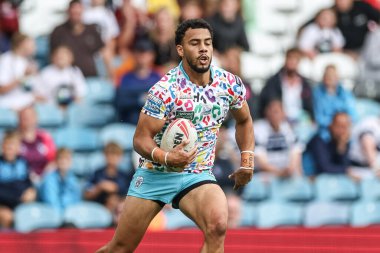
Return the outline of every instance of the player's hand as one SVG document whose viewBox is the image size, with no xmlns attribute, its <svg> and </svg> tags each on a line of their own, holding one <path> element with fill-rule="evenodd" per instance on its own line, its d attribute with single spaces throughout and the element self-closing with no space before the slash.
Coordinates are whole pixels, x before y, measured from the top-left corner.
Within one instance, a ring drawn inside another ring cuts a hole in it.
<svg viewBox="0 0 380 253">
<path fill-rule="evenodd" d="M 253 176 L 253 170 L 249 169 L 240 169 L 229 175 L 229 179 L 231 179 L 235 181 L 235 184 L 233 188 L 234 190 L 238 190 L 240 187 L 244 186 L 250 182 Z"/>
<path fill-rule="evenodd" d="M 187 152 L 184 150 L 185 146 L 189 143 L 189 139 L 180 144 L 175 147 L 174 149 L 169 152 L 167 157 L 167 161 L 166 161 L 168 166 L 176 168 L 183 169 L 188 165 L 192 163 L 196 157 L 197 153 L 197 146 L 196 144 L 194 148 Z"/>
</svg>

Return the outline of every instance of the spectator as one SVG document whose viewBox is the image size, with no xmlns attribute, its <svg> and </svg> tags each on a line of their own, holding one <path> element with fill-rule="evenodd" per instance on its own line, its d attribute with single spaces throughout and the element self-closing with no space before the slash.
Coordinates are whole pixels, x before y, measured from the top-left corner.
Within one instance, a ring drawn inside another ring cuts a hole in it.
<svg viewBox="0 0 380 253">
<path fill-rule="evenodd" d="M 34 183 L 38 183 L 42 174 L 49 170 L 55 157 L 56 148 L 53 140 L 49 133 L 41 129 L 38 129 L 38 121 L 36 112 L 33 107 L 27 107 L 20 111 L 18 115 L 19 120 L 19 124 L 18 129 L 21 136 L 22 141 L 21 148 L 21 154 L 28 163 L 29 171 L 31 178 Z"/>
<path fill-rule="evenodd" d="M 380 12 L 367 3 L 362 1 L 346 0 L 335 0 L 335 4 L 334 8 L 336 12 L 337 16 L 337 26 L 341 31 L 346 42 L 344 49 L 355 54 L 361 49 L 365 38 L 369 30 L 371 22 L 378 23 L 380 19 Z"/>
<path fill-rule="evenodd" d="M 44 68 L 36 79 L 34 87 L 35 93 L 38 100 L 45 103 L 55 104 L 56 103 L 62 106 L 66 106 L 75 101 L 76 102 L 80 101 L 86 94 L 86 83 L 83 75 L 80 69 L 72 65 L 74 58 L 73 54 L 70 48 L 62 45 L 55 48 L 52 53 L 52 64 Z"/>
<path fill-rule="evenodd" d="M 153 68 L 154 62 L 154 46 L 147 38 L 136 42 L 134 49 L 134 53 L 136 65 L 134 70 L 124 75 L 122 78 L 120 86 L 116 90 L 115 102 L 118 114 L 120 120 L 128 123 L 137 124 L 138 119 L 141 109 L 145 102 L 145 96 L 151 86 L 161 79 L 160 73 L 156 72 Z"/>
<path fill-rule="evenodd" d="M 39 197 L 41 201 L 50 205 L 56 209 L 63 214 L 66 208 L 71 205 L 78 203 L 81 199 L 81 190 L 79 182 L 75 176 L 70 170 L 72 163 L 72 156 L 71 151 L 65 148 L 61 148 L 57 150 L 56 163 L 56 169 L 44 175 L 41 184 L 39 188 Z"/>
<path fill-rule="evenodd" d="M 208 19 L 208 21 L 213 28 L 214 36 L 214 49 L 218 52 L 222 54 L 228 49 L 232 47 L 238 47 L 242 49 L 247 51 L 249 50 L 249 46 L 247 38 L 245 31 L 244 22 L 240 10 L 241 8 L 239 0 L 221 0 L 218 7 L 218 12 L 213 16 Z"/>
<path fill-rule="evenodd" d="M 301 59 L 301 54 L 298 49 L 292 48 L 287 51 L 284 66 L 273 76 L 268 79 L 260 94 L 260 107 L 261 115 L 263 115 L 263 110 L 272 99 L 282 100 L 285 114 L 292 123 L 298 121 L 304 110 L 313 118 L 313 113 L 312 90 L 308 81 L 298 73 L 298 66 Z"/>
<path fill-rule="evenodd" d="M 344 112 L 337 112 L 333 117 L 332 121 L 329 127 L 330 134 L 328 138 L 324 138 L 317 134 L 307 143 L 306 151 L 311 157 L 313 166 L 311 174 L 316 175 L 323 173 L 340 174 L 350 173 L 350 163 L 349 154 L 351 130 L 351 123 L 350 116 Z"/>
<path fill-rule="evenodd" d="M 19 156 L 20 150 L 20 136 L 15 132 L 8 132 L 3 136 L 2 147 L 2 154 L 0 157 L 0 228 L 10 228 L 13 221 L 13 209 L 20 203 L 30 202 L 35 200 L 36 194 L 28 175 L 28 170 L 27 163 L 23 158 Z"/>
<path fill-rule="evenodd" d="M 294 176 L 299 176 L 301 173 L 301 149 L 297 142 L 296 137 L 290 125 L 287 121 L 283 110 L 281 100 L 273 100 L 268 103 L 265 109 L 265 119 L 258 120 L 254 123 L 255 133 L 257 166 L 261 172 L 266 172 L 272 175 L 283 178 Z"/>
<path fill-rule="evenodd" d="M 203 16 L 203 12 L 202 7 L 199 0 L 183 0 L 185 1 L 180 2 L 179 7 L 180 5 L 180 13 L 181 13 L 179 22 L 182 22 L 189 19 L 195 19 L 202 18 Z"/>
<path fill-rule="evenodd" d="M 100 52 L 104 46 L 100 33 L 99 33 L 96 25 L 85 25 L 82 20 L 83 6 L 79 0 L 72 0 L 69 5 L 68 12 L 68 20 L 54 29 L 50 37 L 50 49 L 53 50 L 57 47 L 63 45 L 67 46 L 74 52 L 74 65 L 78 66 L 86 77 L 93 76 L 97 76 L 97 70 L 94 58 L 96 54 Z M 109 59 L 104 59 L 105 64 L 110 64 Z M 111 70 L 111 66 L 107 66 L 107 70 Z"/>
<path fill-rule="evenodd" d="M 352 141 L 352 146 L 350 150 L 350 157 L 353 166 L 367 170 L 370 169 L 378 175 L 376 176 L 380 176 L 380 120 L 379 116 L 368 118 L 359 123 L 353 128 Z"/>
<path fill-rule="evenodd" d="M 1 27 L 2 25 L 0 21 L 0 54 L 1 54 L 5 52 L 10 50 L 11 48 L 10 42 L 10 38 L 2 31 L 2 27 Z"/>
<path fill-rule="evenodd" d="M 345 43 L 343 36 L 340 31 L 336 26 L 336 19 L 335 12 L 331 9 L 321 9 L 316 16 L 314 22 L 306 26 L 302 31 L 300 35 L 299 42 L 299 47 L 302 52 L 308 57 L 312 59 L 313 58 L 320 53 L 338 52 L 342 51 L 342 49 Z"/>
<path fill-rule="evenodd" d="M 120 171 L 118 167 L 122 159 L 123 151 L 119 145 L 112 142 L 105 145 L 104 152 L 106 160 L 106 166 L 97 170 L 94 174 L 89 180 L 88 185 L 85 190 L 84 197 L 88 200 L 92 200 L 100 203 L 104 205 L 117 217 L 120 210 L 119 206 L 123 203 L 123 198 L 125 198 L 130 182 L 132 178 L 132 174 L 130 172 L 128 175 Z"/>
<path fill-rule="evenodd" d="M 339 79 L 336 67 L 333 65 L 328 65 L 325 70 L 322 83 L 315 87 L 313 91 L 313 104 L 315 120 L 319 128 L 319 133 L 324 136 L 328 136 L 329 132 L 328 128 L 329 128 L 332 119 L 336 112 L 343 111 L 348 113 L 352 121 L 356 123 L 357 117 L 357 113 L 355 107 L 355 99 L 351 92 L 345 89 L 342 85 Z"/>
<path fill-rule="evenodd" d="M 167 9 L 164 8 L 157 11 L 154 15 L 154 26 L 151 32 L 151 38 L 153 42 L 155 50 L 155 65 L 162 68 L 161 72 L 165 73 L 175 65 L 177 64 L 179 60 L 174 40 L 175 30 L 176 25 L 175 23 L 175 19 Z"/>
<path fill-rule="evenodd" d="M 12 38 L 12 50 L 7 52 L 0 56 L 0 107 L 13 109 L 14 110 L 19 110 L 33 103 L 34 98 L 30 90 L 31 77 L 37 73 L 37 64 L 30 59 L 35 54 L 35 44 L 33 39 L 23 34 L 16 33 Z"/>
</svg>

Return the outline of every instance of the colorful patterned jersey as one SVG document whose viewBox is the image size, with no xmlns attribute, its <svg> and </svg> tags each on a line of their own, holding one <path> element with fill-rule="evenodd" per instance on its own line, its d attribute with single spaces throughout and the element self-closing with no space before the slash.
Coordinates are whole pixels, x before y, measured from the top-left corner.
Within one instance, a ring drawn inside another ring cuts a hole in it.
<svg viewBox="0 0 380 253">
<path fill-rule="evenodd" d="M 160 146 L 162 136 L 167 126 L 174 120 L 178 118 L 183 118 L 191 120 L 197 130 L 198 136 L 198 150 L 197 157 L 194 162 L 184 169 L 188 172 L 198 173 L 203 170 L 212 169 L 215 156 L 215 149 L 219 128 L 227 115 L 229 109 L 240 109 L 244 104 L 246 91 L 240 78 L 220 68 L 213 66 L 210 67 L 212 79 L 211 83 L 204 87 L 196 85 L 190 81 L 180 62 L 180 65 L 170 71 L 158 82 L 150 89 L 146 102 L 142 110 L 144 114 L 160 119 L 165 119 L 165 124 L 163 128 L 154 138 L 158 146 Z M 160 164 L 156 163 L 142 157 L 139 167 L 158 170 L 159 171 L 167 171 L 166 167 Z"/>
</svg>

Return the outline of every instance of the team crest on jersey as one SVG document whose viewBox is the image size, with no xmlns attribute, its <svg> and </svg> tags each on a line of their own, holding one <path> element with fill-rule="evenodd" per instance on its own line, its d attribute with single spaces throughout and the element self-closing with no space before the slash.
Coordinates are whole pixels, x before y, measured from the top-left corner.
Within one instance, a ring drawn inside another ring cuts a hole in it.
<svg viewBox="0 0 380 253">
<path fill-rule="evenodd" d="M 142 176 L 138 176 L 136 179 L 135 184 L 135 188 L 139 188 L 142 184 L 144 180 Z"/>
</svg>

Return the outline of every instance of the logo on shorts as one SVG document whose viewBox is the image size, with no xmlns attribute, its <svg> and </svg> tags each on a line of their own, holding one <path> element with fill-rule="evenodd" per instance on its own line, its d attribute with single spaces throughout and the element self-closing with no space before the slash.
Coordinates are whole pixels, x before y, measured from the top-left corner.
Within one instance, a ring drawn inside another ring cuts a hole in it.
<svg viewBox="0 0 380 253">
<path fill-rule="evenodd" d="M 142 184 L 144 179 L 143 178 L 142 176 L 138 176 L 136 179 L 135 186 L 135 188 L 139 188 Z"/>
</svg>

